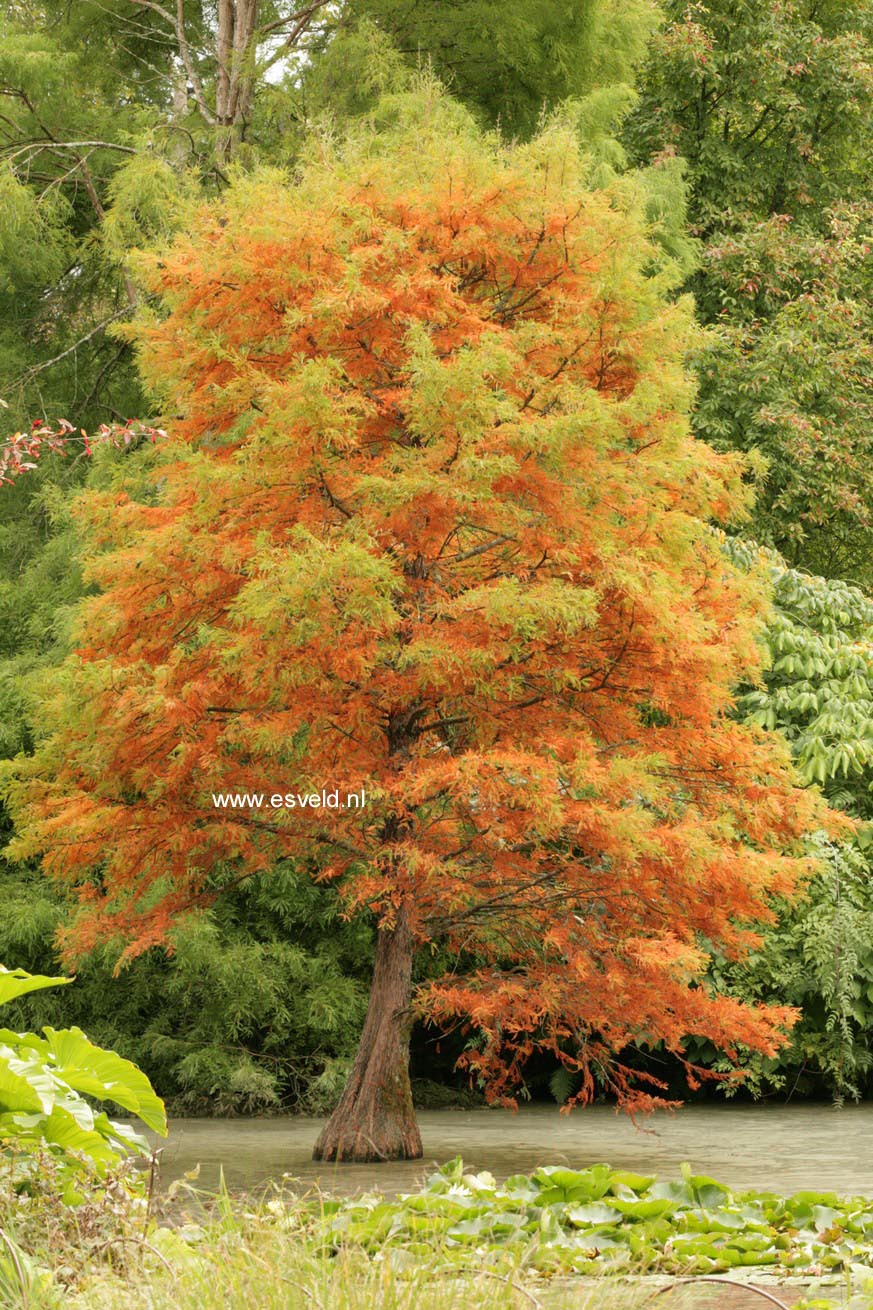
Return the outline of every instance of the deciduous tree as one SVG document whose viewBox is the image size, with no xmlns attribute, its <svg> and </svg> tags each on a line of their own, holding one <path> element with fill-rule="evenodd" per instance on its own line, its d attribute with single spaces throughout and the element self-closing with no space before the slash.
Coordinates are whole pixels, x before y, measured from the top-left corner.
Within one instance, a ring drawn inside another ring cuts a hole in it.
<svg viewBox="0 0 873 1310">
<path fill-rule="evenodd" d="M 708 942 L 735 954 L 756 939 L 750 927 L 805 866 L 793 849 L 815 810 L 813 795 L 794 789 L 784 743 L 732 717 L 734 685 L 755 674 L 762 582 L 727 562 L 705 521 L 741 512 L 746 500 L 739 457 L 717 455 L 688 432 L 690 304 L 670 298 L 679 274 L 647 229 L 645 185 L 633 176 L 594 189 L 573 123 L 554 123 L 528 146 L 509 148 L 478 134 L 467 114 L 427 83 L 339 141 L 316 140 L 293 183 L 276 172 L 236 179 L 219 206 L 203 207 L 187 234 L 143 272 L 164 309 L 136 329 L 143 374 L 174 416 L 147 495 L 87 494 L 78 515 L 90 535 L 89 579 L 98 591 L 79 610 L 76 646 L 46 704 L 43 743 L 12 790 L 21 825 L 18 855 L 42 854 L 47 872 L 78 890 L 82 913 L 66 944 L 71 954 L 123 933 L 131 955 L 165 940 L 177 914 L 285 857 L 340 885 L 347 913 L 371 915 L 379 927 L 369 1010 L 348 1089 L 315 1150 L 324 1159 L 380 1159 L 420 1154 L 405 1057 L 412 1014 L 469 1030 L 463 1062 L 495 1098 L 510 1095 L 531 1052 L 543 1049 L 583 1076 L 578 1100 L 606 1088 L 628 1109 L 650 1108 L 661 1089 L 635 1080 L 616 1054 L 629 1044 L 661 1042 L 681 1057 L 686 1034 L 706 1035 L 718 1048 L 774 1051 L 792 1012 L 714 995 L 703 982 Z M 411 990 L 413 958 L 437 938 L 475 966 Z M 365 807 L 287 807 L 283 795 L 365 789 Z M 263 794 L 250 808 L 215 807 L 215 793 Z"/>
<path fill-rule="evenodd" d="M 811 235 L 782 215 L 711 243 L 705 254 L 703 269 L 715 296 L 702 306 L 715 325 L 697 359 L 700 387 L 695 430 L 713 445 L 756 452 L 766 460 L 766 472 L 759 479 L 758 500 L 750 527 L 756 537 L 776 546 L 789 562 L 829 577 L 846 577 L 869 584 L 873 576 L 873 409 L 869 387 L 873 360 L 873 281 L 870 270 L 870 205 L 857 204 L 829 213 L 826 236 Z"/>
<path fill-rule="evenodd" d="M 869 124 L 873 95 L 870 54 L 873 14 L 869 5 L 832 0 L 744 0 L 711 0 L 706 4 L 666 0 L 666 23 L 654 38 L 640 80 L 640 99 L 625 125 L 624 140 L 638 162 L 682 156 L 687 164 L 689 227 L 702 244 L 700 266 L 691 281 L 701 321 L 719 329 L 700 359 L 701 400 L 694 431 L 720 449 L 757 449 L 770 466 L 760 482 L 752 535 L 778 548 L 796 567 L 869 585 L 871 545 L 870 421 L 869 204 L 871 165 Z"/>
<path fill-rule="evenodd" d="M 873 743 L 873 604 L 858 588 L 791 569 L 772 551 L 760 552 L 742 541 L 726 540 L 725 549 L 746 568 L 765 561 L 774 581 L 773 613 L 765 634 L 770 659 L 762 684 L 741 696 L 738 709 L 751 720 L 786 735 L 803 779 L 819 784 L 832 805 L 848 811 L 860 824 L 854 835 L 835 842 L 818 833 L 812 840 L 820 865 L 802 900 L 778 906 L 778 922 L 768 930 L 760 947 L 742 961 L 717 960 L 712 967 L 718 984 L 744 999 L 758 1001 L 777 997 L 798 1007 L 803 1015 L 791 1034 L 791 1043 L 774 1058 L 751 1058 L 752 1088 L 827 1089 L 838 1099 L 861 1096 L 873 1065 L 870 1037 L 873 1000 L 873 897 L 871 890 Z M 698 1059 L 708 1064 L 714 1052 L 699 1047 Z"/>
<path fill-rule="evenodd" d="M 665 23 L 652 42 L 640 80 L 640 99 L 628 126 L 627 139 L 642 160 L 667 152 L 681 155 L 689 164 L 692 224 L 703 239 L 781 213 L 818 232 L 827 229 L 827 212 L 833 205 L 864 197 L 869 188 L 869 121 L 873 83 L 869 54 L 873 23 L 869 4 L 840 0 L 751 0 L 710 0 L 706 3 L 665 0 Z"/>
</svg>

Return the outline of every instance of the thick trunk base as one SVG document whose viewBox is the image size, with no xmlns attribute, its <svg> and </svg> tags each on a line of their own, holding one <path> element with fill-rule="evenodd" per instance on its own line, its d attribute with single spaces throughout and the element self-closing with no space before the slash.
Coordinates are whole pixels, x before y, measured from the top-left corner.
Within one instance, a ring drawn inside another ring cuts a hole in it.
<svg viewBox="0 0 873 1310">
<path fill-rule="evenodd" d="M 393 1114 L 367 1112 L 337 1123 L 336 1112 L 322 1132 L 313 1150 L 313 1160 L 342 1163 L 375 1163 L 391 1161 L 420 1159 L 423 1154 L 422 1143 L 414 1113 L 410 1106 L 410 1116 L 400 1125 Z"/>
<path fill-rule="evenodd" d="M 421 1158 L 422 1146 L 412 1100 L 409 1072 L 409 1014 L 413 944 L 405 913 L 400 910 L 395 930 L 379 932 L 368 1011 L 351 1075 L 339 1103 L 315 1145 L 313 1159 L 326 1161 L 367 1162 Z"/>
</svg>

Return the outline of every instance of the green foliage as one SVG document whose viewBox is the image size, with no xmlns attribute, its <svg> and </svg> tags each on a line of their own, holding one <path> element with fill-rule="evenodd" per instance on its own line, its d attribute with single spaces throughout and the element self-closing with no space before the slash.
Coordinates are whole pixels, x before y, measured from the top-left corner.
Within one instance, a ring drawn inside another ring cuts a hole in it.
<svg viewBox="0 0 873 1310">
<path fill-rule="evenodd" d="M 306 121 L 316 121 L 324 117 L 340 122 L 358 117 L 371 111 L 380 97 L 392 92 L 401 92 L 410 85 L 413 76 L 410 65 L 386 31 L 367 15 L 352 23 L 344 23 L 319 52 L 318 57 L 303 71 L 301 118 L 289 133 L 285 148 L 299 146 Z"/>
<path fill-rule="evenodd" d="M 108 93 L 101 76 L 114 59 L 105 51 L 100 72 L 96 52 L 63 40 L 63 34 L 42 27 L 37 14 L 23 15 L 20 6 L 4 4 L 0 40 L 0 82 L 4 109 L 0 137 L 0 394 L 10 408 L 5 417 L 15 427 L 27 427 L 34 416 L 75 416 L 86 424 L 135 411 L 142 401 L 129 365 L 129 349 L 92 328 L 122 311 L 129 298 L 120 268 L 105 256 L 99 237 L 108 181 L 131 149 L 130 137 L 139 125 L 137 109 L 120 101 L 117 85 Z M 79 152 L 66 142 L 101 141 L 106 144 Z"/>
<path fill-rule="evenodd" d="M 774 996 L 801 1009 L 801 1018 L 791 1035 L 791 1045 L 777 1057 L 763 1059 L 749 1055 L 749 1086 L 758 1093 L 773 1089 L 800 1093 L 827 1088 L 839 1105 L 846 1097 L 858 1099 L 868 1084 L 873 1066 L 873 901 L 870 862 L 854 845 L 829 842 L 821 834 L 810 842 L 820 868 L 807 887 L 804 901 L 777 905 L 777 921 L 767 929 L 760 947 L 740 963 L 723 961 L 712 966 L 714 982 L 746 1000 L 768 1000 Z M 713 1051 L 700 1050 L 699 1057 L 721 1069 Z"/>
<path fill-rule="evenodd" d="M 819 783 L 831 802 L 865 820 L 873 819 L 870 785 L 873 780 L 873 601 L 858 588 L 841 581 L 816 577 L 788 567 L 774 552 L 758 551 L 742 542 L 728 541 L 724 547 L 737 564 L 751 564 L 755 557 L 769 570 L 774 587 L 773 610 L 766 636 L 771 661 L 761 687 L 747 691 L 738 702 L 743 715 L 767 729 L 779 729 L 790 743 L 803 781 Z"/>
<path fill-rule="evenodd" d="M 530 1175 L 514 1175 L 501 1185 L 488 1173 L 467 1173 L 459 1157 L 432 1174 L 421 1191 L 389 1199 L 376 1194 L 328 1204 L 327 1250 L 361 1247 L 381 1260 L 400 1250 L 419 1260 L 435 1249 L 450 1269 L 484 1266 L 497 1271 L 520 1259 L 530 1268 L 546 1274 L 652 1273 L 708 1274 L 753 1268 L 791 1274 L 841 1272 L 860 1280 L 873 1256 L 873 1200 L 806 1191 L 787 1197 L 764 1191 L 733 1194 L 726 1186 L 683 1165 L 681 1180 L 663 1181 L 598 1164 L 580 1171 L 558 1166 L 543 1166 Z"/>
<path fill-rule="evenodd" d="M 774 608 L 766 634 L 771 661 L 761 686 L 744 691 L 737 708 L 747 719 L 786 736 L 804 781 L 820 786 L 833 806 L 844 809 L 861 824 L 856 833 L 838 842 L 819 832 L 810 839 L 810 849 L 819 864 L 801 900 L 776 904 L 776 922 L 766 927 L 760 946 L 742 961 L 718 960 L 710 970 L 714 985 L 751 1002 L 778 999 L 802 1011 L 788 1048 L 770 1059 L 748 1055 L 749 1087 L 758 1092 L 771 1088 L 808 1090 L 826 1086 L 837 1099 L 860 1096 L 873 1066 L 873 881 L 870 861 L 873 808 L 873 602 L 856 587 L 789 569 L 777 555 L 737 540 L 725 540 L 725 551 L 742 567 L 765 566 L 774 585 Z M 694 1048 L 697 1060 L 726 1071 L 713 1050 L 702 1044 Z"/>
<path fill-rule="evenodd" d="M 714 232 L 735 231 L 754 219 L 788 213 L 814 228 L 826 227 L 826 211 L 833 205 L 865 194 L 869 174 L 869 122 L 873 81 L 869 56 L 873 17 L 869 4 L 847 0 L 706 0 L 667 0 L 664 6 L 667 22 L 653 40 L 640 79 L 640 99 L 626 130 L 635 157 L 647 160 L 667 152 L 688 160 L 693 222 L 696 232 L 708 240 Z"/>
<path fill-rule="evenodd" d="M 155 950 L 113 977 L 117 953 L 111 946 L 91 956 L 78 970 L 76 986 L 60 997 L 28 996 L 15 1006 L 15 1024 L 37 1028 L 49 1022 L 73 1023 L 142 1066 L 176 1113 L 233 1114 L 291 1108 L 320 1112 L 333 1106 L 362 1022 L 372 950 L 367 926 L 346 924 L 339 918 L 336 895 L 285 868 L 245 883 L 213 910 L 176 925 L 171 956 Z M 0 953 L 35 968 L 56 958 L 54 937 L 66 914 L 63 901 L 38 872 L 8 865 L 0 884 Z"/>
<path fill-rule="evenodd" d="M 18 1307 L 26 1307 L 30 1310 L 55 1310 L 60 1304 L 57 1287 L 49 1269 L 37 1265 L 21 1247 L 6 1233 L 0 1230 L 0 1310 L 12 1310 Z"/>
<path fill-rule="evenodd" d="M 632 81 L 634 64 L 642 57 L 646 39 L 659 17 L 655 0 L 625 0 L 620 7 L 595 0 L 567 4 L 566 0 L 540 0 L 534 5 L 522 0 L 461 0 L 445 5 L 410 5 L 401 0 L 349 0 L 345 7 L 346 21 L 371 20 L 413 68 L 427 62 L 452 93 L 490 125 L 498 125 L 508 137 L 527 137 L 533 132 L 544 110 L 551 110 L 562 101 L 586 96 L 595 89 Z"/>
<path fill-rule="evenodd" d="M 10 164 L 0 165 L 0 294 L 19 295 L 42 280 L 52 280 L 60 276 L 70 252 L 63 222 L 69 215 L 64 199 L 54 193 L 41 205 L 33 192 L 20 181 Z"/>
<path fill-rule="evenodd" d="M 700 385 L 696 431 L 717 448 L 748 451 L 766 460 L 750 531 L 782 552 L 793 563 L 829 576 L 847 576 L 870 583 L 873 575 L 873 409 L 869 387 L 873 360 L 873 282 L 870 257 L 870 206 L 858 204 L 830 211 L 823 234 L 800 231 L 784 216 L 774 217 L 713 241 L 705 251 L 699 301 L 703 313 L 716 325 L 696 360 Z"/>
<path fill-rule="evenodd" d="M 873 91 L 870 54 L 873 14 L 869 5 L 838 0 L 753 0 L 667 1 L 667 22 L 650 45 L 637 103 L 624 127 L 624 139 L 633 160 L 651 162 L 679 156 L 686 162 L 690 231 L 701 243 L 700 266 L 691 281 L 701 319 L 716 329 L 696 361 L 701 390 L 695 430 L 718 448 L 754 452 L 760 479 L 752 535 L 778 548 L 792 563 L 818 573 L 869 582 L 873 542 L 873 501 L 870 397 L 869 124 Z"/>
<path fill-rule="evenodd" d="M 152 244 L 160 244 L 168 239 L 182 226 L 187 208 L 202 194 L 194 171 L 185 167 L 183 162 L 170 160 L 152 148 L 134 155 L 117 169 L 108 184 L 106 212 L 101 227 L 101 239 L 106 250 L 123 265 L 131 252 Z"/>
<path fill-rule="evenodd" d="M 95 1112 L 85 1098 L 114 1102 L 154 1131 L 167 1134 L 165 1109 L 143 1073 L 120 1055 L 93 1045 L 78 1027 L 60 1031 L 46 1025 L 42 1035 L 0 1029 L 0 1144 L 11 1158 L 46 1151 L 62 1164 L 66 1200 L 74 1204 L 81 1198 L 75 1181 L 82 1171 L 103 1174 L 133 1152 L 148 1153 L 148 1142 L 127 1125 L 111 1121 L 103 1111 Z M 24 995 L 73 980 L 0 969 L 0 1005 Z"/>
</svg>

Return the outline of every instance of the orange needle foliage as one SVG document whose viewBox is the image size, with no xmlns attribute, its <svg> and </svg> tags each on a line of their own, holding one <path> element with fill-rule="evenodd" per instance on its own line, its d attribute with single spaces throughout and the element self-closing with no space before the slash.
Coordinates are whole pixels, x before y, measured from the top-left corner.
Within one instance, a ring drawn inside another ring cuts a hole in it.
<svg viewBox="0 0 873 1310">
<path fill-rule="evenodd" d="M 583 1100 L 600 1080 L 633 1110 L 658 1099 L 615 1056 L 631 1043 L 661 1043 L 680 1056 L 685 1035 L 703 1034 L 723 1049 L 774 1050 L 792 1012 L 713 995 L 701 982 L 708 942 L 739 952 L 772 893 L 790 890 L 802 865 L 796 841 L 813 819 L 813 799 L 794 788 L 782 745 L 731 717 L 732 687 L 755 673 L 763 588 L 727 563 L 705 524 L 743 511 L 741 467 L 690 437 L 687 352 L 692 310 L 668 297 L 676 275 L 646 229 L 644 184 L 633 176 L 596 190 L 571 125 L 554 124 L 529 146 L 509 149 L 478 136 L 460 110 L 428 87 L 390 113 L 379 131 L 316 145 L 294 184 L 274 173 L 239 179 L 147 273 L 165 311 L 136 329 L 143 373 L 175 415 L 148 499 L 88 494 L 81 511 L 92 545 L 88 571 L 100 591 L 81 607 L 77 648 L 47 709 L 50 733 L 19 787 L 24 852 L 42 851 L 47 872 L 77 888 L 82 907 L 68 950 L 120 933 L 133 954 L 165 941 L 175 916 L 234 881 L 290 857 L 317 877 L 340 879 L 349 912 L 370 912 L 379 926 L 376 973 L 364 1040 L 342 1107 L 317 1149 L 338 1159 L 417 1153 L 405 1064 L 409 1006 L 441 1025 L 470 1024 L 465 1064 L 497 1097 L 508 1093 L 534 1049 L 547 1050 L 580 1075 Z M 412 953 L 437 937 L 470 967 L 410 994 Z M 367 790 L 364 809 L 270 809 L 269 794 L 322 789 Z M 215 809 L 213 792 L 266 793 L 261 809 Z"/>
</svg>

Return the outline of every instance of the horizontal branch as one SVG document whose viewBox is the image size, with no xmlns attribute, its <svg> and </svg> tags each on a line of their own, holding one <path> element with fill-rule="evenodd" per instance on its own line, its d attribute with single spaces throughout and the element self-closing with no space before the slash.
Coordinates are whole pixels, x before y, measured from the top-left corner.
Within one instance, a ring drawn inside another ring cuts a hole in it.
<svg viewBox="0 0 873 1310">
<path fill-rule="evenodd" d="M 84 148 L 94 149 L 98 148 L 114 150 L 123 153 L 134 155 L 138 153 L 135 148 L 103 140 L 57 141 L 51 138 L 36 138 L 11 151 L 7 148 L 0 149 L 0 153 L 10 160 L 28 152 L 38 152 L 44 150 L 56 151 L 60 149 L 73 150 Z"/>
<path fill-rule="evenodd" d="M 14 388 L 39 373 L 48 369 L 73 353 L 115 321 L 129 314 L 133 306 L 127 305 L 99 323 L 70 346 L 52 358 L 30 367 L 11 384 Z"/>
<path fill-rule="evenodd" d="M 470 715 L 458 715 L 428 722 L 419 726 L 415 729 L 417 736 L 432 730 L 461 724 L 469 722 Z"/>
<path fill-rule="evenodd" d="M 478 546 L 457 554 L 443 557 L 443 562 L 448 563 L 452 562 L 459 563 L 487 552 L 499 546 L 517 539 L 510 535 L 500 535 Z"/>
</svg>

